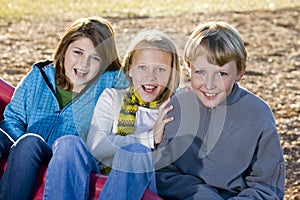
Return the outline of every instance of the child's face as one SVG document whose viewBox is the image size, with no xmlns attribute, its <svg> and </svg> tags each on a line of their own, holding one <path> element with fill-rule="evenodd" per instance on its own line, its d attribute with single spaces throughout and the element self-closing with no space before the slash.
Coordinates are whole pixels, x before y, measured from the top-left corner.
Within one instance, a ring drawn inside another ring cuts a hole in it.
<svg viewBox="0 0 300 200">
<path fill-rule="evenodd" d="M 211 108 L 217 106 L 221 102 L 231 93 L 234 83 L 240 81 L 240 80 L 244 73 L 244 71 L 238 73 L 236 63 L 235 61 L 231 61 L 220 67 L 220 66 L 209 63 L 205 55 L 197 57 L 195 61 L 191 63 L 191 85 L 194 92 L 204 105 Z"/>
<path fill-rule="evenodd" d="M 64 65 L 66 75 L 70 80 L 73 84 L 73 92 L 80 92 L 90 80 L 92 80 L 98 73 L 101 67 L 101 60 L 99 56 L 95 50 L 95 48 L 92 42 L 89 38 L 80 38 L 69 45 L 65 54 Z"/>
<path fill-rule="evenodd" d="M 171 72 L 172 57 L 171 53 L 168 53 L 160 50 L 154 49 L 141 49 L 143 50 L 138 50 L 134 53 L 131 66 L 130 65 L 129 75 L 132 79 L 133 85 L 136 90 L 141 98 L 146 102 L 150 102 L 156 99 L 165 89 L 168 83 Z"/>
</svg>

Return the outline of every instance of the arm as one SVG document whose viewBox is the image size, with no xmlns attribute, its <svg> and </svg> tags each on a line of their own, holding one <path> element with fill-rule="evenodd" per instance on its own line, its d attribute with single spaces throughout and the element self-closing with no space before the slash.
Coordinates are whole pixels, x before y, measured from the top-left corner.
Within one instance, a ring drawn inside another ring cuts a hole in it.
<svg viewBox="0 0 300 200">
<path fill-rule="evenodd" d="M 224 199 L 219 195 L 217 190 L 215 188 L 204 183 L 203 180 L 195 176 L 190 175 L 181 173 L 179 169 L 177 168 L 175 164 L 170 164 L 170 165 L 156 172 L 156 177 L 159 195 L 167 199 L 201 199 L 220 200 Z"/>
<path fill-rule="evenodd" d="M 26 113 L 29 108 L 27 107 L 30 106 L 30 102 L 27 103 L 27 101 L 30 97 L 29 92 L 29 86 L 31 74 L 34 72 L 30 72 L 19 84 L 16 88 L 14 92 L 13 96 L 10 102 L 6 107 L 4 113 L 4 119 L 1 123 L 0 127 L 15 141 L 16 140 L 22 135 L 26 132 L 27 126 L 27 118 Z"/>
<path fill-rule="evenodd" d="M 122 102 L 123 93 L 119 93 L 114 89 L 106 89 L 101 95 L 98 100 L 96 105 L 87 137 L 87 145 L 96 159 L 106 165 L 111 165 L 112 160 L 116 152 L 123 146 L 133 143 L 141 143 L 139 138 L 133 135 L 122 136 L 116 135 L 116 128 L 118 121 L 118 116 L 120 111 L 120 107 Z"/>
<path fill-rule="evenodd" d="M 117 72 L 115 76 L 115 79 L 114 88 L 119 89 L 124 89 L 129 87 L 130 85 L 128 80 L 125 75 L 123 70 L 122 69 L 118 71 L 115 72 Z"/>
<path fill-rule="evenodd" d="M 245 177 L 245 181 L 249 187 L 243 190 L 235 197 L 231 198 L 232 200 L 255 199 L 283 199 L 284 194 L 285 172 L 284 160 L 282 152 L 280 143 L 276 129 L 274 125 L 264 131 L 262 135 L 257 144 L 256 150 L 249 170 L 249 174 Z"/>
</svg>

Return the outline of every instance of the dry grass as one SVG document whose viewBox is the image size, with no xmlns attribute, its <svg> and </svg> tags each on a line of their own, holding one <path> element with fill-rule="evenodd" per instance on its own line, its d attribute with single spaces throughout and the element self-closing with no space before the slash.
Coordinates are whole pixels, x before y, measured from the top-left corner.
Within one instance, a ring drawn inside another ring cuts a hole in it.
<svg viewBox="0 0 300 200">
<path fill-rule="evenodd" d="M 188 12 L 188 13 L 203 12 L 236 11 L 265 10 L 272 10 L 284 8 L 300 6 L 300 2 L 297 0 L 244 0 L 240 1 L 232 0 L 212 0 L 208 1 L 200 0 L 189 1 L 181 0 L 167 0 L 163 1 L 159 0 L 150 0 L 152 1 L 144 0 L 141 1 L 135 0 L 72 0 L 74 1 L 66 0 L 6 0 L 1 0 L 0 15 L 1 18 L 33 18 L 37 17 L 46 18 L 50 17 L 55 18 L 65 18 L 91 15 L 118 16 L 132 17 L 133 16 L 147 16 L 176 15 Z"/>
</svg>

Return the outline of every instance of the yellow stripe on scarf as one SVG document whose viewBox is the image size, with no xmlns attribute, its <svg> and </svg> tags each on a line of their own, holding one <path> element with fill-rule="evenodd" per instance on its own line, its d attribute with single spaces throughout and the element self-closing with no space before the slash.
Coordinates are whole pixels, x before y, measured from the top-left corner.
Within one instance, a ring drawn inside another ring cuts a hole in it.
<svg viewBox="0 0 300 200">
<path fill-rule="evenodd" d="M 144 102 L 132 86 L 128 93 L 124 94 L 123 101 L 121 107 L 120 113 L 119 114 L 118 121 L 117 134 L 120 135 L 125 136 L 134 133 L 134 129 L 136 113 L 138 106 L 154 109 L 158 108 L 160 106 L 161 102 L 161 96 L 158 97 L 157 100 L 150 102 Z"/>
</svg>

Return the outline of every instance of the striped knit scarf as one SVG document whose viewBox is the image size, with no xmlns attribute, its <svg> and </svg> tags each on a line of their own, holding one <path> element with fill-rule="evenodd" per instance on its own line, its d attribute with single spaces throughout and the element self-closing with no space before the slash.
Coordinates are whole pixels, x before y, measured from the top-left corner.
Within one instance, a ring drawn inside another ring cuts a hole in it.
<svg viewBox="0 0 300 200">
<path fill-rule="evenodd" d="M 117 134 L 120 135 L 125 136 L 134 133 L 134 129 L 136 113 L 138 108 L 138 106 L 154 109 L 158 108 L 162 102 L 161 98 L 162 94 L 155 100 L 151 102 L 147 102 L 143 101 L 136 91 L 133 87 L 131 87 L 128 93 L 124 94 L 123 100 L 120 111 L 118 121 Z"/>
</svg>

